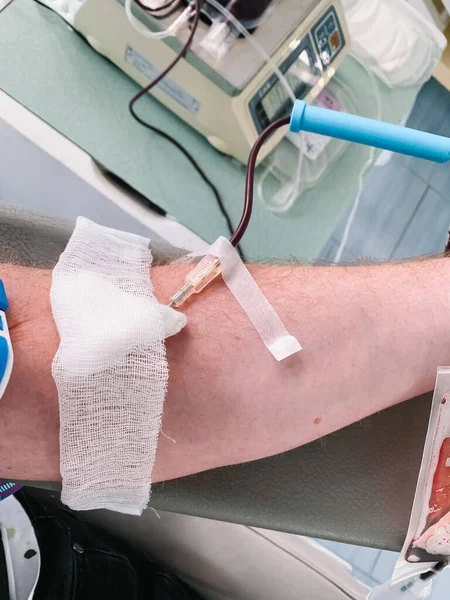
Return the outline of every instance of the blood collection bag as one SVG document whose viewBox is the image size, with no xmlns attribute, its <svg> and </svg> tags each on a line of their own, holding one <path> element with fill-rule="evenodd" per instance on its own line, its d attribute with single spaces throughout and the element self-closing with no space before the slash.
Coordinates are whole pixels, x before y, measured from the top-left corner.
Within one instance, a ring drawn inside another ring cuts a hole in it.
<svg viewBox="0 0 450 600">
<path fill-rule="evenodd" d="M 407 578 L 422 574 L 431 570 L 440 571 L 450 562 L 450 367 L 440 367 L 438 370 L 427 434 L 408 531 L 402 551 L 394 572 L 393 582 L 399 582 Z"/>
</svg>

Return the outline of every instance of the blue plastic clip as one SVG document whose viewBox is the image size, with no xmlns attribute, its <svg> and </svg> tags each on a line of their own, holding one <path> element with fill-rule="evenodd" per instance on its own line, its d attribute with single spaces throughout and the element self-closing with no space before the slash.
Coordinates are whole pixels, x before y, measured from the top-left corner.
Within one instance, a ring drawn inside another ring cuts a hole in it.
<svg viewBox="0 0 450 600">
<path fill-rule="evenodd" d="M 442 163 L 450 160 L 450 138 L 358 116 L 308 105 L 302 100 L 296 100 L 291 116 L 290 127 L 291 132 L 297 133 L 301 130 L 358 143 Z"/>
</svg>

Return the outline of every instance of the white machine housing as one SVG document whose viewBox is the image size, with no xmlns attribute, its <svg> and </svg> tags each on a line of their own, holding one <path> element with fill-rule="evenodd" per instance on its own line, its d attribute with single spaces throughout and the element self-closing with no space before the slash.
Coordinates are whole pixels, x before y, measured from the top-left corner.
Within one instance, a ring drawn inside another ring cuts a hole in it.
<svg viewBox="0 0 450 600">
<path fill-rule="evenodd" d="M 245 163 L 251 148 L 260 132 L 272 121 L 289 114 L 292 104 L 287 92 L 270 66 L 243 36 L 235 38 L 220 60 L 201 44 L 210 30 L 208 23 L 200 22 L 190 51 L 151 93 L 179 117 L 202 134 L 216 149 Z M 311 101 L 317 96 L 334 74 L 349 48 L 349 37 L 340 0 L 276 0 L 262 24 L 253 33 L 254 38 L 284 74 L 296 97 Z M 105 56 L 141 85 L 145 86 L 167 66 L 181 49 L 189 34 L 189 28 L 185 27 L 174 36 L 159 40 L 148 39 L 135 30 L 128 20 L 121 0 L 86 0 L 75 15 L 74 26 L 98 52 Z M 156 31 L 161 29 L 161 24 L 133 2 L 133 14 L 150 29 Z M 280 130 L 273 135 L 260 151 L 258 159 L 262 160 L 281 140 L 285 132 Z M 180 13 L 163 22 L 167 27 Z"/>
</svg>

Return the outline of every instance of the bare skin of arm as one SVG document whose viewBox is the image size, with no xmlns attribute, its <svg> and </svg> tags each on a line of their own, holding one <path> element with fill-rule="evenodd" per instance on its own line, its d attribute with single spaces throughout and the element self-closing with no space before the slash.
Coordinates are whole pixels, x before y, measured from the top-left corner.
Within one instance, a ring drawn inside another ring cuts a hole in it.
<svg viewBox="0 0 450 600">
<path fill-rule="evenodd" d="M 160 435 L 153 480 L 165 480 L 219 466 L 249 461 L 292 449 L 396 403 L 432 389 L 437 366 L 450 362 L 450 259 L 436 259 L 405 264 L 355 267 L 250 266 L 250 271 L 293 335 L 297 336 L 304 350 L 279 364 L 265 348 L 251 324 L 222 282 L 214 283 L 185 308 L 189 323 L 183 333 L 167 341 L 170 377 L 163 421 L 163 432 L 176 440 L 176 444 Z M 59 480 L 59 421 L 57 392 L 49 369 L 59 342 L 49 303 L 51 271 L 3 265 L 2 276 L 10 300 L 9 319 L 15 354 L 15 365 L 11 381 L 0 405 L 0 454 L 1 476 L 20 479 Z M 153 267 L 152 277 L 157 297 L 164 303 L 182 280 L 186 266 Z"/>
</svg>

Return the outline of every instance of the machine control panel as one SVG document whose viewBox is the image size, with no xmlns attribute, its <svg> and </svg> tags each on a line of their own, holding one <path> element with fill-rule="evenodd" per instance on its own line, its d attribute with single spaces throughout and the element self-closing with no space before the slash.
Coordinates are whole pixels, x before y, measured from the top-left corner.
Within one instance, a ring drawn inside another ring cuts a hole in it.
<svg viewBox="0 0 450 600">
<path fill-rule="evenodd" d="M 322 63 L 325 67 L 329 65 L 343 47 L 344 43 L 343 34 L 334 8 L 332 6 L 319 23 L 313 27 L 312 33 L 314 38 L 316 48 Z"/>
<path fill-rule="evenodd" d="M 326 69 L 334 60 L 345 45 L 345 39 L 335 10 L 332 5 L 327 11 L 303 38 L 294 44 L 294 48 L 288 57 L 279 67 L 293 92 L 298 99 L 304 98 L 317 83 Z M 259 133 L 275 120 L 289 114 L 293 105 L 292 101 L 285 87 L 276 74 L 272 74 L 251 99 L 248 106 L 256 128 Z"/>
</svg>

